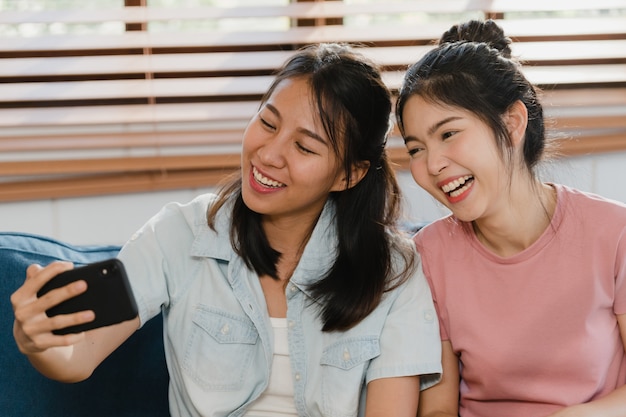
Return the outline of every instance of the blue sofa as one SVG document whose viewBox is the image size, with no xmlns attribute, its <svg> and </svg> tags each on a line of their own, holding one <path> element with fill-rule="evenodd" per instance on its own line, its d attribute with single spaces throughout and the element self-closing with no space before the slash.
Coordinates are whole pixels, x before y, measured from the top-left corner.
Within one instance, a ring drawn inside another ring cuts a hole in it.
<svg viewBox="0 0 626 417">
<path fill-rule="evenodd" d="M 162 320 L 160 316 L 152 320 L 125 342 L 119 349 L 106 359 L 88 380 L 74 384 L 66 384 L 48 379 L 40 374 L 31 366 L 26 357 L 19 352 L 12 336 L 13 314 L 9 296 L 23 283 L 27 266 L 32 263 L 47 264 L 55 260 L 68 260 L 80 265 L 115 256 L 121 247 L 115 246 L 76 246 L 42 236 L 20 233 L 0 232 L 0 344 L 2 351 L 0 359 L 0 411 L 2 417 L 34 416 L 41 417 L 114 417 L 152 417 L 169 416 L 167 394 L 168 378 L 163 349 Z"/>
</svg>

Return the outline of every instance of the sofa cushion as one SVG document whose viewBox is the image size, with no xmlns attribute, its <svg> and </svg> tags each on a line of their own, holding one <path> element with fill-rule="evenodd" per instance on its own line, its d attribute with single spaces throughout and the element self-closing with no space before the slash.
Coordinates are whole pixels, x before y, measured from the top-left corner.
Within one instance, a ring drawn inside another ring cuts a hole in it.
<svg viewBox="0 0 626 417">
<path fill-rule="evenodd" d="M 80 265 L 117 256 L 120 246 L 76 246 L 43 236 L 22 233 L 0 232 L 0 346 L 4 347 L 0 358 L 0 408 L 3 417 L 32 416 L 61 416 L 66 417 L 103 416 L 145 416 L 156 417 L 169 415 L 167 396 L 168 376 L 164 358 L 161 315 L 152 320 L 130 338 L 115 352 L 100 365 L 88 380 L 73 384 L 66 384 L 50 380 L 38 373 L 18 350 L 12 336 L 13 314 L 9 296 L 24 282 L 26 269 L 30 263 L 47 264 L 55 260 L 65 260 Z"/>
</svg>

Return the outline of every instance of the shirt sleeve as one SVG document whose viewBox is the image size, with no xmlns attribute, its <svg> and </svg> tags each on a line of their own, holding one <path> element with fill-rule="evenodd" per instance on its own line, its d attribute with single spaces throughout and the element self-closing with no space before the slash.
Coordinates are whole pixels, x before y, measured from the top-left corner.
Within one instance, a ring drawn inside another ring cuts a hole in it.
<svg viewBox="0 0 626 417">
<path fill-rule="evenodd" d="M 418 256 L 416 256 L 417 265 L 414 273 L 404 284 L 396 289 L 397 295 L 389 311 L 380 339 L 381 354 L 372 361 L 366 377 L 368 382 L 375 379 L 389 377 L 420 375 L 420 381 L 421 389 L 425 389 L 435 384 L 440 380 L 442 371 L 441 360 L 441 345 L 438 322 L 429 287 L 424 276 Z"/>
<path fill-rule="evenodd" d="M 176 258 L 184 243 L 183 234 L 189 234 L 184 221 L 176 205 L 172 203 L 166 206 L 131 237 L 123 247 L 118 256 L 125 266 L 131 287 L 138 307 L 140 321 L 142 326 L 149 320 L 159 314 L 162 308 L 168 306 L 170 301 L 170 292 L 176 283 L 168 281 L 169 276 L 168 271 L 168 258 Z"/>
<path fill-rule="evenodd" d="M 440 339 L 443 341 L 449 340 L 449 337 L 446 324 L 447 324 L 447 316 L 445 308 L 445 292 L 440 290 L 437 286 L 437 284 L 432 278 L 432 276 L 426 256 L 427 250 L 424 245 L 424 235 L 431 229 L 423 229 L 413 237 L 418 251 L 422 257 L 422 264 L 423 272 L 431 290 L 435 310 L 437 314 L 440 334 Z M 430 243 L 434 244 L 439 241 L 438 237 L 430 236 Z"/>
</svg>

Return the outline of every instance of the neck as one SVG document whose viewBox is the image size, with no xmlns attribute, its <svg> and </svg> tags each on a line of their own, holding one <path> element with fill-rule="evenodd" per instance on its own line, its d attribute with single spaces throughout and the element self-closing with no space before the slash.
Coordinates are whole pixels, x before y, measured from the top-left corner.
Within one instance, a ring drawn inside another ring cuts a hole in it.
<svg viewBox="0 0 626 417">
<path fill-rule="evenodd" d="M 278 277 L 282 280 L 289 280 L 299 261 L 317 222 L 318 217 L 310 219 L 302 219 L 302 218 L 290 220 L 282 219 L 278 221 L 271 218 L 263 218 L 262 224 L 270 246 L 281 254 L 277 266 Z"/>
<path fill-rule="evenodd" d="M 278 221 L 270 218 L 263 218 L 262 223 L 263 228 L 271 247 L 276 250 L 284 254 L 290 253 L 301 252 L 301 248 L 305 246 L 317 222 L 317 218 L 305 220 L 301 219 L 297 220 L 282 220 Z"/>
<path fill-rule="evenodd" d="M 538 183 L 536 187 L 529 187 L 526 193 L 518 193 L 506 203 L 504 208 L 500 209 L 498 215 L 483 219 L 478 219 L 473 222 L 473 228 L 477 238 L 484 245 L 498 255 L 504 257 L 512 256 L 524 250 L 536 242 L 550 224 L 556 205 L 556 193 L 553 187 L 544 184 Z"/>
</svg>

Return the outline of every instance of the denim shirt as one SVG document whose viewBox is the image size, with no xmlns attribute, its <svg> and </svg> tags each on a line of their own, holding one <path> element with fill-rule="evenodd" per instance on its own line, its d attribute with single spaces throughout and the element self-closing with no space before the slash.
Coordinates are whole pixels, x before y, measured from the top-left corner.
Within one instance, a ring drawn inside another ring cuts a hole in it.
<svg viewBox="0 0 626 417">
<path fill-rule="evenodd" d="M 162 311 L 164 318 L 164 344 L 170 378 L 169 399 L 172 416 L 243 416 L 245 408 L 267 388 L 273 354 L 273 335 L 264 295 L 257 274 L 247 268 L 243 261 L 232 249 L 229 236 L 229 205 L 218 212 L 215 232 L 206 225 L 206 211 L 215 196 L 206 194 L 185 205 L 168 204 L 130 239 L 119 255 L 126 267 L 139 310 L 141 325 Z M 347 331 L 322 332 L 316 303 L 306 287 L 324 275 L 335 258 L 336 237 L 333 203 L 327 203 L 286 289 L 289 350 L 295 395 L 294 401 L 299 416 L 317 416 L 350 417 L 364 414 L 365 383 L 378 378 L 420 375 L 423 389 L 439 381 L 441 370 L 439 329 L 429 288 L 419 265 L 412 277 L 395 290 L 386 293 L 381 303 L 369 316 Z"/>
</svg>

